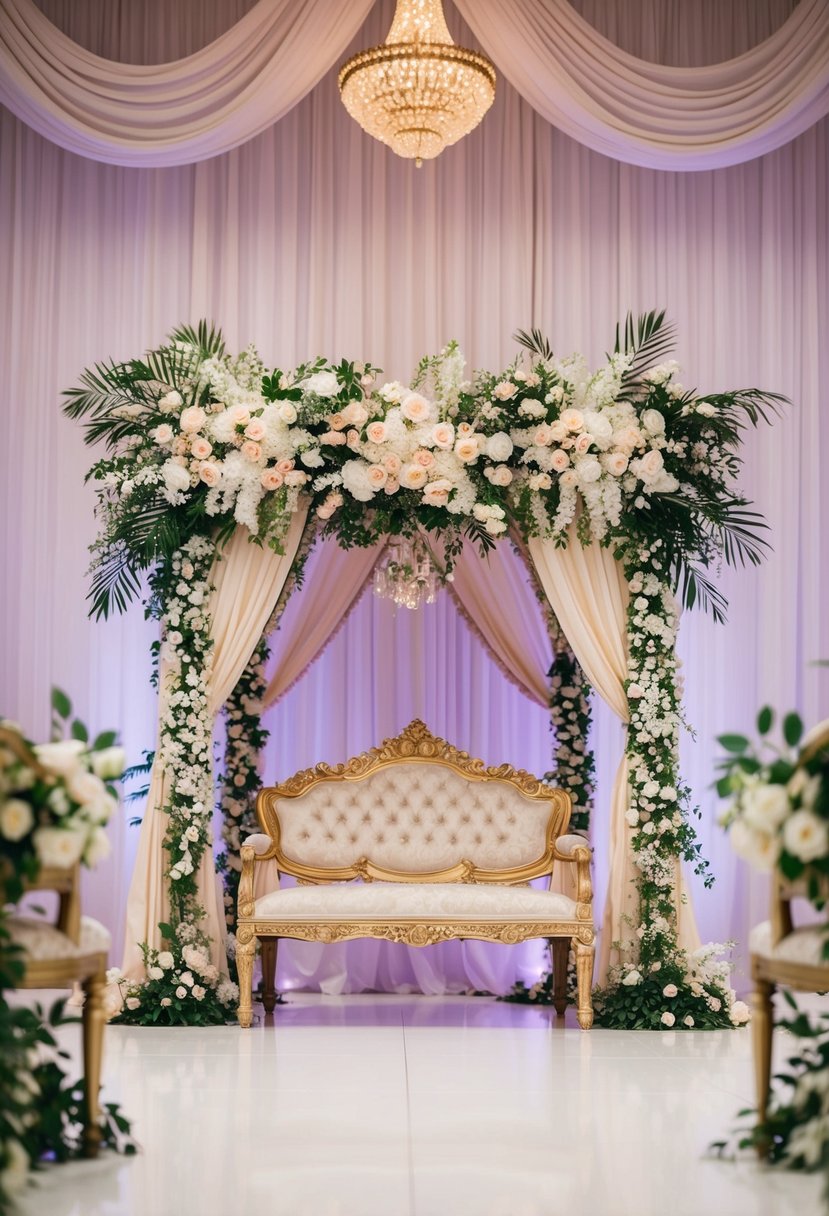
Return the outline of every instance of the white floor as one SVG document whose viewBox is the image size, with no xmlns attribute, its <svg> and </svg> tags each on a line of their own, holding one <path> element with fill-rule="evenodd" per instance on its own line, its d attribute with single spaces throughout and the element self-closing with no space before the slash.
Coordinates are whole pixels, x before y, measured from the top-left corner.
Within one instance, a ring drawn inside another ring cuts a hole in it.
<svg viewBox="0 0 829 1216">
<path fill-rule="evenodd" d="M 732 1128 L 737 1110 L 752 1100 L 749 1032 L 581 1033 L 569 1019 L 563 1028 L 549 1012 L 476 998 L 297 996 L 247 1033 L 233 1027 L 204 1030 L 108 1029 L 105 1097 L 122 1102 L 142 1147 L 141 1156 L 50 1169 L 22 1207 L 27 1216 L 356 1216 L 776 1216 L 823 1213 L 819 1179 L 763 1170 L 750 1159 L 736 1164 L 705 1158 L 706 1144 Z"/>
</svg>

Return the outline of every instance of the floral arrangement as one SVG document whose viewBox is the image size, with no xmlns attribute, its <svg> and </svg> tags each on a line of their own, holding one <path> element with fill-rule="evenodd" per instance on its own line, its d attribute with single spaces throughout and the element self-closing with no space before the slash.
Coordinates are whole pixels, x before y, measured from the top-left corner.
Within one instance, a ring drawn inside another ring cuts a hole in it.
<svg viewBox="0 0 829 1216">
<path fill-rule="evenodd" d="M 776 868 L 786 881 L 802 881 L 813 903 L 824 906 L 829 868 L 829 740 L 823 738 L 799 751 L 803 738 L 803 724 L 797 713 L 786 714 L 782 724 L 784 747 L 774 745 L 769 738 L 776 721 L 772 708 L 766 706 L 758 715 L 757 728 L 761 738 L 760 746 L 753 746 L 748 738 L 737 733 L 720 736 L 718 741 L 728 754 L 721 765 L 718 793 L 729 800 L 721 816 L 721 823 L 728 829 L 733 849 L 757 869 L 768 871 Z"/>
<path fill-rule="evenodd" d="M 14 722 L 0 721 L 0 877 L 4 902 L 17 900 L 22 892 L 24 878 L 33 879 L 41 866 L 70 867 L 79 863 L 93 868 L 108 855 L 110 847 L 105 827 L 118 803 L 113 782 L 122 776 L 125 765 L 124 751 L 116 745 L 116 732 L 104 731 L 92 741 L 81 721 L 72 718 L 71 701 L 57 688 L 52 693 L 53 719 L 52 742 L 36 745 L 28 741 Z M 60 738 L 66 728 L 72 733 L 70 738 Z M 31 755 L 37 759 L 38 768 L 31 766 Z"/>
<path fill-rule="evenodd" d="M 69 1020 L 64 1014 L 65 1001 L 57 1001 L 47 1014 L 40 1006 L 10 1006 L 4 995 L 18 985 L 24 970 L 20 951 L 10 939 L 4 906 L 21 898 L 27 880 L 34 880 L 42 866 L 69 867 L 79 863 L 94 868 L 110 851 L 105 826 L 118 803 L 114 784 L 124 770 L 125 758 L 114 731 L 106 731 L 91 739 L 85 725 L 72 715 L 72 705 L 66 694 L 55 688 L 52 694 L 52 741 L 37 746 L 29 742 L 15 723 L 0 720 L 0 1093 L 0 1211 L 7 1211 L 43 1159 L 62 1162 L 82 1155 L 83 1089 L 80 1081 L 70 1082 L 63 1068 L 54 1031 Z M 105 1104 L 102 1117 L 102 1144 L 129 1154 L 136 1150 L 129 1136 L 129 1123 L 115 1104 Z"/>
<path fill-rule="evenodd" d="M 617 331 L 614 351 L 596 372 L 579 355 L 560 359 L 537 331 L 516 335 L 527 353 L 498 374 L 479 372 L 468 381 L 456 343 L 420 363 L 411 386 L 381 379 L 371 364 L 317 360 L 290 371 L 268 370 L 252 347 L 232 358 L 215 329 L 183 327 L 142 359 L 95 365 L 66 396 L 65 413 L 85 422 L 87 443 L 105 442 L 107 454 L 89 471 L 98 491 L 101 532 L 93 548 L 91 610 L 99 616 L 124 607 L 139 591 L 142 572 L 151 570 L 152 606 L 162 623 L 160 681 L 163 702 L 161 756 L 173 789 L 167 838 L 173 927 L 198 924 L 194 873 L 209 839 L 212 789 L 204 675 L 209 664 L 209 571 L 217 549 L 239 524 L 247 527 L 253 540 L 279 551 L 301 496 L 309 500 L 321 528 L 346 547 L 370 544 L 382 536 L 441 535 L 448 573 L 465 534 L 485 551 L 511 528 L 565 545 L 574 530 L 577 543 L 610 545 L 630 584 L 628 697 L 632 708 L 628 745 L 634 795 L 629 827 L 640 870 L 639 944 L 626 973 L 660 962 L 679 972 L 674 903 L 675 860 L 681 856 L 702 867 L 677 766 L 681 687 L 674 654 L 678 590 L 687 607 L 698 602 L 722 620 L 726 604 L 706 573 L 716 562 L 757 563 L 763 554 L 762 521 L 735 487 L 744 428 L 770 418 L 781 398 L 755 389 L 701 396 L 679 384 L 677 364 L 665 360 L 673 338 L 662 313 L 651 313 Z M 624 1003 L 628 989 L 620 982 L 615 990 Z"/>
<path fill-rule="evenodd" d="M 167 923 L 159 926 L 165 948 L 161 950 L 144 944 L 142 948 L 146 978 L 138 982 L 125 978 L 118 967 L 110 969 L 106 979 L 120 991 L 122 1006 L 114 1021 L 131 1025 L 214 1025 L 227 1023 L 234 1016 L 239 994 L 238 986 L 210 961 L 209 941 L 196 922 L 181 919 L 175 928 Z"/>
</svg>

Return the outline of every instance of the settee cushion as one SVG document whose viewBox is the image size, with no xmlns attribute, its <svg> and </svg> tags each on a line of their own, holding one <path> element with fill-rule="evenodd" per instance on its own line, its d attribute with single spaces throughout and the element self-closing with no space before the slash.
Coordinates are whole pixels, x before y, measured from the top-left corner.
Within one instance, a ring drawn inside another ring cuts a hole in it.
<svg viewBox="0 0 829 1216">
<path fill-rule="evenodd" d="M 502 884 L 350 882 L 287 888 L 270 892 L 256 900 L 254 918 L 258 921 L 286 922 L 319 921 L 329 922 L 348 919 L 386 920 L 415 919 L 430 921 L 451 920 L 532 921 L 575 920 L 576 908 L 573 900 L 559 893 L 522 886 L 506 886 Z"/>
<path fill-rule="evenodd" d="M 47 921 L 29 917 L 11 916 L 7 923 L 12 941 L 23 949 L 27 958 L 33 961 L 47 961 L 74 958 L 97 953 L 108 953 L 111 942 L 111 933 L 99 922 L 85 915 L 81 919 L 80 938 L 78 944 Z"/>
<path fill-rule="evenodd" d="M 774 960 L 803 964 L 809 966 L 824 966 L 829 970 L 829 960 L 824 957 L 822 952 L 826 939 L 826 924 L 801 927 L 786 936 L 776 945 L 772 947 L 772 929 L 769 920 L 757 925 L 751 932 L 749 942 L 750 953 Z"/>
</svg>

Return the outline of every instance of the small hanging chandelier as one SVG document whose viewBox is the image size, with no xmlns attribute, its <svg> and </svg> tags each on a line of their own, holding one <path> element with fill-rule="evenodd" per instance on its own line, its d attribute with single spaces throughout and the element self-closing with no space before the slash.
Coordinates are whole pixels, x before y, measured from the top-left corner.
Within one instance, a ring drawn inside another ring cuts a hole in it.
<svg viewBox="0 0 829 1216">
<path fill-rule="evenodd" d="M 378 597 L 390 599 L 398 605 L 414 611 L 423 604 L 435 603 L 438 591 L 438 577 L 427 546 L 423 540 L 416 538 L 397 538 L 389 543 L 375 568 L 373 580 L 374 592 Z"/>
<path fill-rule="evenodd" d="M 366 132 L 389 146 L 400 157 L 415 159 L 417 167 L 469 133 L 479 123 L 494 100 L 496 75 L 492 62 L 477 53 L 455 46 L 450 36 L 440 0 L 397 0 L 393 22 L 385 43 L 357 54 L 342 66 L 338 79 L 342 100 L 349 113 Z"/>
</svg>

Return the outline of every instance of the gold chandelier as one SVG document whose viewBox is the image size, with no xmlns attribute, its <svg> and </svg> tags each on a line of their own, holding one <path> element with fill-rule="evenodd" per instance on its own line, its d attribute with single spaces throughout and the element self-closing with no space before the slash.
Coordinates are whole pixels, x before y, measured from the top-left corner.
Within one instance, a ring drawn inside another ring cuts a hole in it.
<svg viewBox="0 0 829 1216">
<path fill-rule="evenodd" d="M 477 53 L 455 46 L 450 36 L 440 0 L 397 0 L 393 22 L 385 43 L 357 54 L 342 66 L 338 80 L 342 100 L 349 113 L 366 132 L 387 145 L 401 157 L 415 159 L 418 168 L 424 159 L 433 159 L 476 127 L 494 100 L 496 75 L 492 62 Z"/>
</svg>

